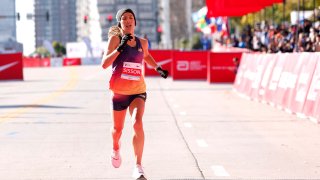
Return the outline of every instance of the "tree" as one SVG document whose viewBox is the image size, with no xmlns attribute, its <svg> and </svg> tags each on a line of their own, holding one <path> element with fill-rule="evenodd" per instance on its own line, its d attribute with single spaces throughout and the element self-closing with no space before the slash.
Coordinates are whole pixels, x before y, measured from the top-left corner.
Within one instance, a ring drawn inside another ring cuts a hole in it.
<svg viewBox="0 0 320 180">
<path fill-rule="evenodd" d="M 60 43 L 56 41 L 55 40 L 52 44 L 53 47 L 58 57 L 60 57 L 64 55 L 66 55 L 66 48 Z"/>
<path fill-rule="evenodd" d="M 194 34 L 192 40 L 192 49 L 196 49 L 197 50 L 202 49 L 202 46 L 200 38 L 200 34 Z"/>
<path fill-rule="evenodd" d="M 43 47 L 40 47 L 36 48 L 35 52 L 30 55 L 30 56 L 41 57 L 50 57 L 50 53 L 49 52 L 46 48 L 42 46 Z"/>
</svg>

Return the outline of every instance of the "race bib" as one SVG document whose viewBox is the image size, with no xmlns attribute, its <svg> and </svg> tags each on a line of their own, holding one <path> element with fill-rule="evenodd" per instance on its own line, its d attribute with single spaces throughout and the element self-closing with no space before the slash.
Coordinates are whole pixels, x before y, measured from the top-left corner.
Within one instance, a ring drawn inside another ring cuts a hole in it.
<svg viewBox="0 0 320 180">
<path fill-rule="evenodd" d="M 142 65 L 141 63 L 125 62 L 124 61 L 123 68 L 121 76 L 122 79 L 131 80 L 139 81 L 141 77 L 142 69 Z"/>
</svg>

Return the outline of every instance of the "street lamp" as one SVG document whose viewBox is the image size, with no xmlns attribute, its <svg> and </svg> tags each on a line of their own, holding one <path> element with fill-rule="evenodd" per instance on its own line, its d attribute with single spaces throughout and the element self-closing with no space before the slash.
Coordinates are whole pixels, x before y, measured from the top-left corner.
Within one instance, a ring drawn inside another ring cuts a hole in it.
<svg viewBox="0 0 320 180">
<path fill-rule="evenodd" d="M 44 14 L 34 14 L 28 13 L 27 16 L 28 21 L 29 20 L 33 18 L 34 17 L 42 17 L 46 18 L 46 20 L 48 23 L 50 19 L 50 15 L 49 11 L 45 11 L 47 12 Z"/>
<path fill-rule="evenodd" d="M 20 19 L 20 13 L 19 12 L 15 14 L 17 15 L 0 15 L 0 19 L 11 18 L 17 18 L 18 22 Z"/>
</svg>

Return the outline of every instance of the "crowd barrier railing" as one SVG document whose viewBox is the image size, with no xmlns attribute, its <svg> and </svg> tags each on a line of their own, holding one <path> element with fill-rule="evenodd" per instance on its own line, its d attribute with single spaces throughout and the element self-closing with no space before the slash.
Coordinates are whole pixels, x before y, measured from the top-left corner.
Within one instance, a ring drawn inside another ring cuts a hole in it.
<svg viewBox="0 0 320 180">
<path fill-rule="evenodd" d="M 320 122 L 320 53 L 289 53 L 267 54 L 254 54 L 244 53 L 242 57 L 237 76 L 233 86 L 238 93 L 251 99 L 266 103 L 288 112 L 296 114 L 303 117 L 307 117 L 317 122 Z"/>
<path fill-rule="evenodd" d="M 169 71 L 169 76 L 171 76 L 173 80 L 206 80 L 210 83 L 234 83 L 237 68 L 233 61 L 234 58 L 238 58 L 241 62 L 241 57 L 243 52 L 224 52 L 202 51 L 189 51 L 167 50 L 149 50 L 149 52 L 161 67 Z M 86 65 L 97 65 L 101 63 L 101 58 L 61 58 L 57 57 L 51 58 L 35 58 L 23 57 L 24 67 L 58 67 L 63 66 Z M 151 67 L 145 63 L 144 67 L 144 72 L 146 76 L 158 76 L 158 73 Z"/>
</svg>

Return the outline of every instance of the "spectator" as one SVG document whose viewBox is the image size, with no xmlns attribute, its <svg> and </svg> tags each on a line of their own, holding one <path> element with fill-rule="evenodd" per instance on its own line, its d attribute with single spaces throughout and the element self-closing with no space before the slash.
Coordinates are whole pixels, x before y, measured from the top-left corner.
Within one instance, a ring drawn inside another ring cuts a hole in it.
<svg viewBox="0 0 320 180">
<path fill-rule="evenodd" d="M 202 47 L 203 50 L 210 50 L 211 48 L 211 40 L 208 36 L 204 35 L 201 39 Z"/>
<path fill-rule="evenodd" d="M 146 39 L 148 42 L 148 49 L 151 49 L 151 42 L 147 36 L 147 34 L 145 34 L 143 35 L 144 39 Z"/>
<path fill-rule="evenodd" d="M 319 33 L 316 37 L 314 45 L 314 48 L 313 48 L 315 52 L 320 52 L 320 35 Z"/>
</svg>

